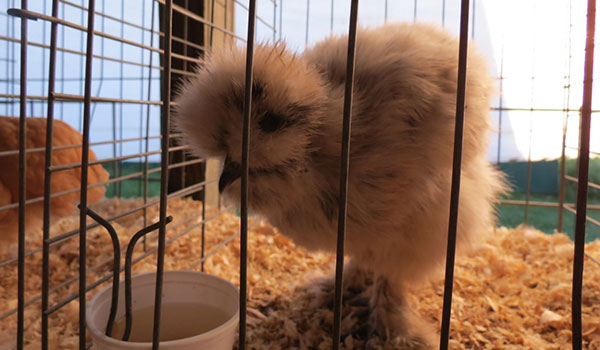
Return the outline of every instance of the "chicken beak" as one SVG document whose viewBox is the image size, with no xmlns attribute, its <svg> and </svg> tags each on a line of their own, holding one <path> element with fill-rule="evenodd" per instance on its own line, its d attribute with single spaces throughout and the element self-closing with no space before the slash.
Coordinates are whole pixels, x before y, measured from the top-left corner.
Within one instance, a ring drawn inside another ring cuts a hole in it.
<svg viewBox="0 0 600 350">
<path fill-rule="evenodd" d="M 219 185 L 219 193 L 222 193 L 226 187 L 232 183 L 237 179 L 241 177 L 241 168 L 239 164 L 235 162 L 232 162 L 230 156 L 227 156 L 225 160 L 222 172 L 220 176 L 219 182 L 218 187 Z"/>
</svg>

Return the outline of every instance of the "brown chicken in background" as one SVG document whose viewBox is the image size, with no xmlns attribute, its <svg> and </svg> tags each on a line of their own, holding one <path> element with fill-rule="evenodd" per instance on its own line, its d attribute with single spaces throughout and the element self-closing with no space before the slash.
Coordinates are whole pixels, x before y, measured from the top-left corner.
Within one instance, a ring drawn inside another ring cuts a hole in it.
<svg viewBox="0 0 600 350">
<path fill-rule="evenodd" d="M 59 120 L 54 120 L 53 146 L 80 145 L 76 147 L 63 149 L 54 149 L 52 155 L 52 166 L 63 165 L 81 162 L 82 150 L 82 135 L 66 123 Z M 0 207 L 18 202 L 19 170 L 18 153 L 9 155 L 0 155 Z M 44 196 L 45 151 L 27 152 L 26 163 L 26 196 L 27 200 Z M 0 210 L 0 253 L 17 240 L 18 234 L 18 207 L 6 210 Z M 0 116 L 0 152 L 19 149 L 19 118 Z M 51 193 L 53 194 L 80 188 L 81 167 L 71 169 L 52 172 Z M 51 221 L 73 214 L 80 199 L 80 191 L 73 192 L 52 198 L 50 209 Z M 46 140 L 46 118 L 27 118 L 27 149 L 44 148 Z M 43 220 L 43 201 L 39 201 L 26 206 L 26 232 L 41 228 Z M 88 186 L 109 180 L 109 174 L 100 164 L 89 166 L 88 179 Z M 105 193 L 105 186 L 96 186 L 88 189 L 88 204 L 97 202 L 103 198 Z M 90 150 L 88 160 L 93 161 L 97 159 L 94 152 Z"/>
</svg>

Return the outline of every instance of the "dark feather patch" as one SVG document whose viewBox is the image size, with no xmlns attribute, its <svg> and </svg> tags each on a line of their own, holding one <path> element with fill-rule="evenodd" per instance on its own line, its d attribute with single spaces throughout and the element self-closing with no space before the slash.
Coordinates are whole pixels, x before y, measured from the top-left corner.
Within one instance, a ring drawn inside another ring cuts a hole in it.
<svg viewBox="0 0 600 350">
<path fill-rule="evenodd" d="M 337 215 L 338 209 L 338 196 L 331 192 L 327 191 L 321 191 L 318 199 L 323 213 L 328 220 L 331 221 L 335 219 Z"/>
<path fill-rule="evenodd" d="M 245 90 L 245 85 L 241 84 L 233 83 L 231 87 L 228 95 L 224 97 L 224 100 L 227 105 L 238 109 L 242 112 L 244 108 Z M 264 85 L 255 81 L 252 86 L 252 97 L 253 103 L 264 95 Z"/>
<path fill-rule="evenodd" d="M 314 107 L 304 105 L 297 103 L 291 103 L 286 109 L 284 114 L 269 112 L 265 113 L 259 121 L 259 126 L 262 131 L 266 133 L 271 133 L 293 125 L 302 125 L 307 122 L 306 115 L 313 112 Z"/>
<path fill-rule="evenodd" d="M 252 95 L 253 101 L 262 97 L 264 93 L 264 85 L 260 83 L 256 82 L 253 82 L 252 87 Z"/>
<path fill-rule="evenodd" d="M 242 88 L 237 84 L 233 84 L 231 87 L 229 92 L 224 98 L 225 103 L 230 107 L 236 108 L 241 111 L 243 111 L 244 103 L 243 88 Z"/>
<path fill-rule="evenodd" d="M 303 105 L 298 103 L 291 103 L 288 107 L 288 109 L 289 113 L 297 117 L 303 117 L 303 116 L 312 112 L 314 107 L 310 106 Z"/>
<path fill-rule="evenodd" d="M 266 133 L 271 133 L 284 128 L 290 125 L 289 120 L 285 117 L 281 115 L 274 113 L 267 113 L 261 117 L 258 123 L 261 130 Z"/>
<path fill-rule="evenodd" d="M 289 116 L 287 124 L 290 125 L 304 125 L 308 123 L 307 115 L 315 112 L 320 106 L 310 106 L 304 105 L 297 103 L 291 103 L 287 108 L 287 115 Z"/>
</svg>

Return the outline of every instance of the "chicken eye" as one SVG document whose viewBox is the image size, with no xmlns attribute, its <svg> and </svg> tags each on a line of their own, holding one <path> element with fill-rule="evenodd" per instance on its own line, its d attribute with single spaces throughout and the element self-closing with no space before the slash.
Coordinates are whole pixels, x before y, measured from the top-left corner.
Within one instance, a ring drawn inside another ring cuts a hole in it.
<svg viewBox="0 0 600 350">
<path fill-rule="evenodd" d="M 285 127 L 287 123 L 283 116 L 276 114 L 270 113 L 266 113 L 260 120 L 258 124 L 260 128 L 263 132 L 270 133 L 276 131 Z"/>
</svg>

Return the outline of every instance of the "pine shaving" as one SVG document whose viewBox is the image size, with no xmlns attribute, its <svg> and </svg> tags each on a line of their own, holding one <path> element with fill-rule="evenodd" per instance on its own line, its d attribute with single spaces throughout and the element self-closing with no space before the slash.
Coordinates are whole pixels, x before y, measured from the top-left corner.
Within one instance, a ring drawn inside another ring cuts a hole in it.
<svg viewBox="0 0 600 350">
<path fill-rule="evenodd" d="M 450 349 L 570 349 L 571 335 L 571 292 L 573 256 L 573 244 L 565 234 L 548 235 L 527 227 L 514 229 L 498 228 L 467 256 L 460 257 L 456 262 Z M 331 349 L 332 311 L 323 305 L 321 293 L 315 282 L 333 274 L 334 254 L 308 252 L 296 246 L 266 223 L 252 219 L 249 224 L 247 344 L 249 349 Z M 169 212 L 174 218 L 167 233 L 167 239 L 189 230 L 167 246 L 165 265 L 166 270 L 181 270 L 191 268 L 201 257 L 201 203 L 190 199 L 169 200 Z M 600 267 L 587 257 L 585 262 L 582 312 L 584 349 L 600 350 Z M 49 323 L 49 349 L 76 349 L 78 344 L 78 303 L 76 299 L 50 315 Z M 111 271 L 111 243 L 104 229 L 98 227 L 88 231 L 87 266 L 87 283 L 91 284 Z M 77 276 L 78 268 L 78 241 L 76 237 L 52 247 L 50 255 L 50 288 Z M 440 273 L 428 283 L 413 288 L 410 299 L 422 316 L 439 329 L 443 290 L 443 277 Z M 239 284 L 239 238 L 235 237 L 206 260 L 205 271 Z M 223 211 L 206 223 L 206 253 L 239 230 L 239 218 Z M 17 265 L 0 266 L 0 315 L 17 306 Z M 40 349 L 41 335 L 40 301 L 36 299 L 25 311 L 25 349 Z M 26 258 L 26 301 L 40 296 L 42 255 L 40 251 Z M 145 224 L 143 212 L 139 211 L 114 222 L 124 251 L 128 239 Z M 106 218 L 142 204 L 141 200 L 112 199 L 102 201 L 93 208 Z M 378 339 L 362 340 L 349 335 L 342 341 L 343 349 L 405 349 L 391 343 L 384 343 Z M 0 322 L 0 350 L 15 349 L 16 319 L 15 314 Z M 79 290 L 76 282 L 59 288 L 49 296 L 51 306 Z M 78 216 L 62 220 L 52 228 L 52 236 L 77 228 Z M 343 334 L 359 326 L 352 310 L 344 308 L 342 327 Z M 134 265 L 134 273 L 155 271 L 155 253 Z M 27 236 L 27 250 L 41 248 L 41 232 L 33 232 Z M 595 258 L 600 259 L 600 240 L 586 245 L 586 253 Z M 146 211 L 146 224 L 158 221 L 158 207 L 153 205 Z M 156 238 L 148 238 L 146 249 L 156 247 Z M 109 285 L 110 280 L 88 294 L 88 300 L 103 287 Z M 216 210 L 207 208 L 207 217 L 215 214 Z M 144 252 L 140 242 L 135 257 Z"/>
</svg>

